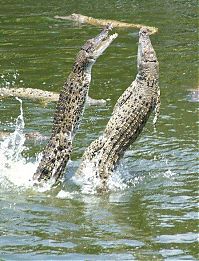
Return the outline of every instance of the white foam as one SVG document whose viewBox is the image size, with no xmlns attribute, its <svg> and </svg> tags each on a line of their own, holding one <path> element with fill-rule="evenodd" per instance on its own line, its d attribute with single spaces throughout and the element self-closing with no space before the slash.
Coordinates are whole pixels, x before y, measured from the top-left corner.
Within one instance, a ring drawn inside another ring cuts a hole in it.
<svg viewBox="0 0 199 261">
<path fill-rule="evenodd" d="M 97 192 L 97 188 L 100 186 L 101 182 L 100 178 L 95 174 L 94 169 L 95 168 L 94 166 L 95 164 L 91 162 L 87 161 L 87 163 L 85 160 L 84 168 L 82 169 L 80 174 L 74 176 L 72 179 L 77 185 L 81 187 L 81 189 L 82 193 L 87 194 L 94 194 Z"/>
<path fill-rule="evenodd" d="M 70 192 L 62 190 L 57 194 L 57 196 L 55 197 L 62 199 L 74 199 L 74 198 L 77 194 L 77 192 Z"/>
<path fill-rule="evenodd" d="M 101 180 L 97 172 L 97 167 L 95 163 L 93 162 L 88 161 L 84 161 L 84 167 L 85 168 L 81 169 L 81 173 L 79 173 L 72 178 L 75 183 L 80 186 L 82 193 L 87 194 L 97 194 L 98 190 L 101 186 L 102 185 Z M 123 178 L 123 168 L 121 167 L 111 175 L 108 177 L 107 182 L 107 189 L 112 192 L 114 191 L 123 190 L 127 188 L 128 186 L 125 182 Z M 96 162 L 98 162 L 97 159 Z"/>
<path fill-rule="evenodd" d="M 109 190 L 114 191 L 123 190 L 127 188 L 128 186 L 125 182 L 124 178 L 123 177 L 123 170 L 121 168 L 116 171 L 108 178 L 108 182 L 107 182 Z"/>
</svg>

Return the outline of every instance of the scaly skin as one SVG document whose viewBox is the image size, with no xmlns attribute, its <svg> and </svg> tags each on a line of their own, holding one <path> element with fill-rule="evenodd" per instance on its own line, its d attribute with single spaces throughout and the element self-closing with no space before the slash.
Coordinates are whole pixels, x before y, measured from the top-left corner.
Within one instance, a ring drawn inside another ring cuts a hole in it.
<svg viewBox="0 0 199 261">
<path fill-rule="evenodd" d="M 105 50 L 118 35 L 114 34 L 108 37 L 109 30 L 112 29 L 112 25 L 107 25 L 98 36 L 87 41 L 86 43 L 81 49 L 76 58 L 72 71 L 68 77 L 60 94 L 55 113 L 51 137 L 43 152 L 43 155 L 35 174 L 34 174 L 33 178 L 36 184 L 50 179 L 52 183 L 55 182 L 62 177 L 64 171 L 72 150 L 72 142 L 77 130 L 83 113 L 91 79 L 91 69 L 96 60 Z"/>
<path fill-rule="evenodd" d="M 146 28 L 141 28 L 139 35 L 139 41 L 137 62 L 138 72 L 136 78 L 118 100 L 114 108 L 113 113 L 103 133 L 99 138 L 92 142 L 90 146 L 86 150 L 82 158 L 82 162 L 77 172 L 77 176 L 84 174 L 89 164 L 93 174 L 100 178 L 101 182 L 99 186 L 99 191 L 103 191 L 107 190 L 107 180 L 116 168 L 119 161 L 130 144 L 135 141 L 143 129 L 152 111 L 155 110 L 156 114 L 155 113 L 154 124 L 156 121 L 159 113 L 160 101 L 159 78 L 159 66 L 156 55 L 150 40 L 148 32 Z"/>
</svg>

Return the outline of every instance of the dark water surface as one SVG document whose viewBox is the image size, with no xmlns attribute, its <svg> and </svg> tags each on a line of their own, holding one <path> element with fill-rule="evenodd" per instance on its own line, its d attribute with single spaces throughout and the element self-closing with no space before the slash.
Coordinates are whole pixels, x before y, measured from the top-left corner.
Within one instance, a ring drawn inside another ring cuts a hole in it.
<svg viewBox="0 0 199 261">
<path fill-rule="evenodd" d="M 197 228 L 198 222 L 198 207 L 197 203 L 198 193 L 198 104 L 191 96 L 191 91 L 198 89 L 197 58 L 198 35 L 197 28 L 197 1 L 158 0 L 124 0 L 66 1 L 0 0 L 0 87 L 28 87 L 59 92 L 67 75 L 70 71 L 76 54 L 84 41 L 98 33 L 100 28 L 89 25 L 79 25 L 73 22 L 53 19 L 54 15 L 66 15 L 74 12 L 99 18 L 112 19 L 155 26 L 159 28 L 159 33 L 150 37 L 157 53 L 160 65 L 161 113 L 156 132 L 152 127 L 152 116 L 140 137 L 127 152 L 122 162 L 120 171 L 124 177 L 127 187 L 107 195 L 93 195 L 81 193 L 66 175 L 66 182 L 58 188 L 44 193 L 9 185 L 0 177 L 0 260 L 198 260 Z M 118 98 L 136 76 L 136 59 L 138 36 L 137 30 L 117 30 L 119 36 L 94 66 L 90 91 L 90 97 L 108 99 L 107 107 L 94 107 L 86 109 L 81 127 L 75 140 L 71 166 L 68 170 L 72 176 L 86 147 L 102 131 Z M 24 99 L 23 104 L 26 132 L 37 130 L 44 135 L 50 134 L 55 103 L 51 103 L 46 106 L 38 102 Z M 14 131 L 15 120 L 19 114 L 19 102 L 11 97 L 0 101 L 0 131 Z M 24 156 L 31 157 L 33 162 L 44 145 L 29 141 Z M 19 169 L 17 174 L 26 175 L 25 171 Z"/>
</svg>

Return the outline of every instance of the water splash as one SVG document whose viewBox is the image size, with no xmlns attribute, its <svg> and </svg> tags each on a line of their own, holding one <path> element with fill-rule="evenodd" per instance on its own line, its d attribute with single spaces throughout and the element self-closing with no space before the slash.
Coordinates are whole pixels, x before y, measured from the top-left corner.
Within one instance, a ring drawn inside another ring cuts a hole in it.
<svg viewBox="0 0 199 261">
<path fill-rule="evenodd" d="M 16 83 L 23 83 L 23 80 L 21 79 L 19 79 L 19 74 L 18 70 L 10 72 L 9 72 L 6 74 L 1 74 L 0 77 L 0 83 L 1 87 L 8 87 L 6 88 L 12 87 L 16 85 Z"/>
<path fill-rule="evenodd" d="M 24 188 L 32 188 L 39 192 L 49 191 L 54 183 L 52 179 L 50 181 L 38 186 L 34 186 L 33 175 L 35 172 L 41 158 L 41 154 L 38 155 L 36 161 L 32 162 L 24 157 L 23 153 L 27 148 L 25 145 L 26 138 L 24 132 L 25 125 L 23 111 L 22 100 L 18 98 L 15 99 L 20 103 L 20 114 L 16 120 L 14 133 L 12 133 L 0 143 L 0 187 L 5 187 L 5 189 L 9 186 Z M 130 187 L 134 187 L 143 182 L 148 175 L 140 175 L 140 168 L 139 171 L 139 175 L 137 175 L 130 170 L 128 166 L 124 162 L 119 165 L 117 170 L 111 175 L 107 181 L 107 185 L 110 192 L 123 191 Z M 92 162 L 87 162 L 82 175 L 77 175 L 72 177 L 72 182 L 79 186 L 82 193 L 85 194 L 97 194 L 98 190 L 101 185 L 101 181 L 100 177 L 95 175 L 95 166 Z M 164 159 L 162 168 L 169 170 L 164 173 L 163 177 L 171 179 L 175 174 L 168 167 L 170 166 L 165 166 L 165 161 Z M 150 168 L 151 170 L 150 179 L 159 178 L 160 173 Z M 72 194 L 68 192 L 60 192 L 57 197 L 64 198 L 69 198 Z M 135 164 L 135 170 L 139 168 L 139 164 Z"/>
<path fill-rule="evenodd" d="M 5 74 L 1 74 L 0 77 L 0 85 L 1 87 L 5 87 L 8 88 L 13 87 L 17 84 L 19 83 L 22 84 L 24 80 L 20 79 L 20 76 L 18 70 L 14 70 L 16 71 L 11 71 Z"/>
<path fill-rule="evenodd" d="M 0 163 L 1 161 L 0 170 L 0 181 L 4 181 L 6 180 L 14 185 L 19 186 L 32 186 L 32 177 L 34 172 L 36 168 L 37 163 L 27 162 L 27 160 L 23 157 L 22 153 L 26 148 L 24 144 L 26 139 L 25 137 L 24 130 L 25 124 L 24 120 L 22 104 L 22 100 L 16 97 L 16 100 L 20 102 L 20 115 L 16 118 L 15 131 L 8 136 L 5 140 L 0 143 Z M 5 182 L 1 182 L 1 184 L 5 184 Z"/>
<path fill-rule="evenodd" d="M 23 133 L 23 132 L 25 125 L 23 117 L 22 100 L 16 97 L 16 101 L 17 99 L 20 103 L 20 115 L 17 117 L 16 122 L 15 129 L 14 133 L 13 133 L 0 144 L 1 154 L 0 156 L 4 158 L 4 160 L 3 161 L 1 157 L 1 162 L 3 162 L 9 167 L 13 161 L 18 162 L 16 161 L 20 161 L 22 157 L 21 154 L 25 148 L 24 145 L 25 140 L 25 136 Z"/>
<path fill-rule="evenodd" d="M 79 187 L 80 185 L 81 192 L 84 194 L 97 194 L 100 187 L 101 187 L 102 183 L 101 179 L 98 174 L 97 176 L 95 172 L 96 165 L 92 162 L 87 161 L 84 168 L 82 169 L 81 174 L 79 172 L 76 176 L 72 177 L 72 179 Z M 110 192 L 112 192 L 120 190 L 120 191 L 125 189 L 129 186 L 125 183 L 124 177 L 124 171 L 121 164 L 121 166 L 111 175 L 110 175 L 107 181 L 107 187 Z"/>
</svg>

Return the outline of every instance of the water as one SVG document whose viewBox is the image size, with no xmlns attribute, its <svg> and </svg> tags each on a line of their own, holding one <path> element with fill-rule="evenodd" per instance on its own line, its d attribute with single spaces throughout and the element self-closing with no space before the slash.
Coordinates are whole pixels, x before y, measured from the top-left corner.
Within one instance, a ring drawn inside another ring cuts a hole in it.
<svg viewBox="0 0 199 261">
<path fill-rule="evenodd" d="M 0 131 L 12 133 L 1 141 L 0 192 L 0 260 L 198 260 L 198 202 L 198 104 L 191 94 L 197 91 L 198 86 L 197 61 L 197 1 L 154 1 L 137 1 L 133 0 L 117 1 L 56 1 L 49 0 L 37 1 L 1 0 L 1 44 L 0 86 L 5 87 L 30 87 L 59 92 L 67 75 L 70 71 L 75 55 L 85 40 L 97 34 L 99 29 L 89 25 L 80 25 L 67 21 L 60 21 L 53 19 L 53 15 L 66 15 L 74 12 L 101 18 L 107 18 L 159 27 L 159 34 L 150 36 L 160 63 L 161 112 L 156 131 L 152 127 L 152 116 L 140 137 L 126 153 L 118 171 L 113 178 L 112 192 L 106 195 L 93 194 L 83 185 L 78 186 L 73 180 L 74 173 L 78 166 L 82 153 L 92 140 L 98 137 L 106 124 L 116 100 L 136 76 L 137 31 L 118 31 L 119 36 L 94 66 L 90 91 L 90 97 L 108 99 L 106 107 L 94 107 L 86 109 L 83 121 L 74 143 L 74 152 L 62 185 L 50 190 L 40 191 L 32 188 L 31 176 L 35 169 L 38 161 L 37 157 L 45 145 L 45 141 L 25 140 L 25 132 L 39 131 L 43 136 L 49 136 L 55 104 L 51 103 L 45 106 L 39 102 L 23 99 L 22 103 L 14 98 L 1 99 Z"/>
</svg>

